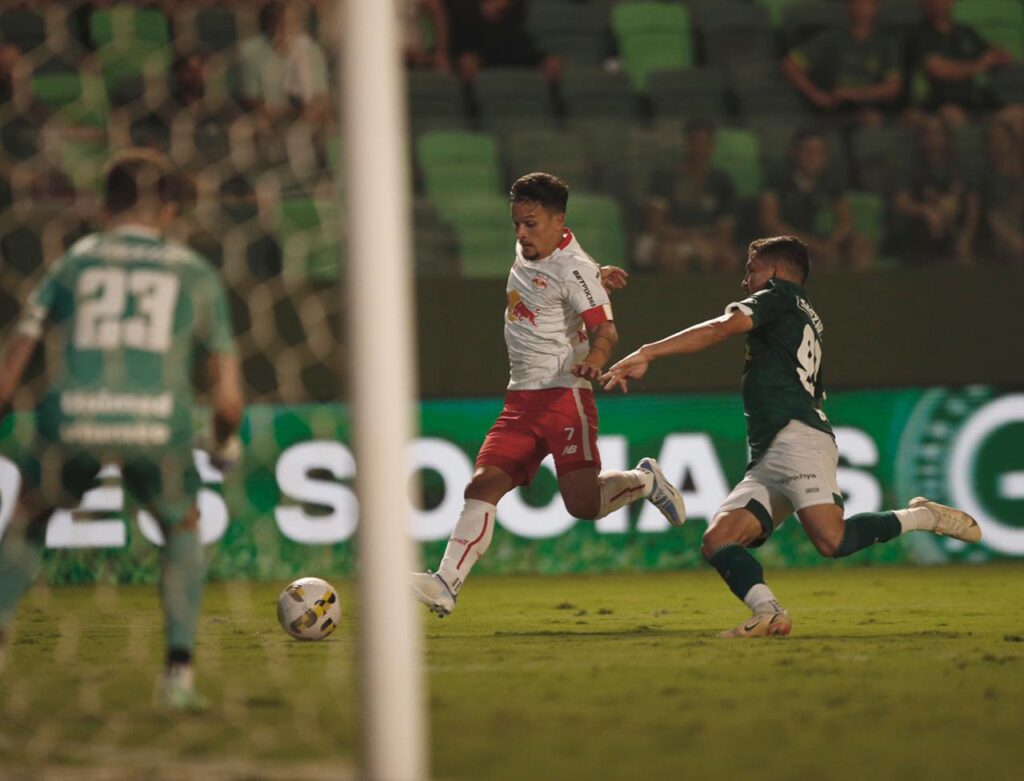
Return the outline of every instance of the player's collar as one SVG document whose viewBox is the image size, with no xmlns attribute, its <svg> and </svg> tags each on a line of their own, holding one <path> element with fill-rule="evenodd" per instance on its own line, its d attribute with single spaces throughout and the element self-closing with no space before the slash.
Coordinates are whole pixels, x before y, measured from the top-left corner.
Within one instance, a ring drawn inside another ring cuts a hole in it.
<svg viewBox="0 0 1024 781">
<path fill-rule="evenodd" d="M 561 241 L 557 246 L 557 250 L 564 250 L 572 241 L 574 237 L 570 229 L 565 227 L 563 237 Z"/>
<path fill-rule="evenodd" d="M 111 229 L 111 233 L 124 236 L 135 236 L 149 239 L 158 240 L 161 238 L 161 232 L 156 228 L 138 223 L 123 223 Z"/>
</svg>

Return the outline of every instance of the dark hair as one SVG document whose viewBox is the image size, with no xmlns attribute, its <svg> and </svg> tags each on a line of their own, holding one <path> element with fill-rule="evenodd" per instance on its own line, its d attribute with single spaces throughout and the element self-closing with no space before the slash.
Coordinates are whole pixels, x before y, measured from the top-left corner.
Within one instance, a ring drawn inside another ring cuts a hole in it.
<svg viewBox="0 0 1024 781">
<path fill-rule="evenodd" d="M 763 258 L 769 256 L 774 259 L 781 262 L 798 274 L 800 285 L 805 284 L 810 272 L 810 263 L 806 245 L 800 239 L 793 236 L 777 236 L 766 238 L 758 239 L 750 243 L 748 252 L 750 257 Z"/>
<path fill-rule="evenodd" d="M 275 1 L 265 3 L 260 9 L 258 15 L 258 26 L 260 33 L 266 37 L 272 37 L 281 22 L 285 8 L 283 3 Z"/>
<path fill-rule="evenodd" d="M 510 190 L 509 199 L 511 203 L 527 201 L 535 202 L 551 211 L 565 214 L 569 193 L 569 186 L 563 181 L 550 173 L 534 172 L 521 177 L 514 182 Z"/>
<path fill-rule="evenodd" d="M 167 157 L 156 150 L 135 147 L 125 150 L 109 161 L 104 174 L 104 205 L 111 214 L 118 214 L 133 208 L 146 201 L 180 206 L 187 197 L 187 188 L 183 179 L 175 174 Z"/>
</svg>

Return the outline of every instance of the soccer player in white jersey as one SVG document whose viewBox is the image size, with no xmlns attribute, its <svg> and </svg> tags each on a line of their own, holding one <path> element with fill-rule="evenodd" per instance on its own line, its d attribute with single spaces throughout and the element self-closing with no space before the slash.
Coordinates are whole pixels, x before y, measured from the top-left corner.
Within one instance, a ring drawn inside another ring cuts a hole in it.
<svg viewBox="0 0 1024 781">
<path fill-rule="evenodd" d="M 598 422 L 591 382 L 599 377 L 618 339 L 606 288 L 624 287 L 626 274 L 616 267 L 600 267 L 584 250 L 564 222 L 569 188 L 558 177 L 544 173 L 532 173 L 517 179 L 510 191 L 511 212 L 517 240 L 514 262 L 508 278 L 504 330 L 510 365 L 510 378 L 504 408 L 488 434 L 477 456 L 475 473 L 465 491 L 465 503 L 437 572 L 413 573 L 413 594 L 441 618 L 450 613 L 470 570 L 491 543 L 498 501 L 509 491 L 532 480 L 546 454 L 553 454 L 561 494 L 568 512 L 579 519 L 595 520 L 644 497 L 653 502 L 673 526 L 685 522 L 683 495 L 665 478 L 654 459 L 644 457 L 635 469 L 627 471 L 602 470 L 597 445 Z"/>
</svg>

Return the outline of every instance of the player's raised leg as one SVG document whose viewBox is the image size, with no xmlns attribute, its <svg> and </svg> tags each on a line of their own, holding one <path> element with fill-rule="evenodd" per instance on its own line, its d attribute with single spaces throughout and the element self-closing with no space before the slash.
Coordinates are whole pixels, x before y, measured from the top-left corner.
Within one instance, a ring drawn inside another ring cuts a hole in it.
<svg viewBox="0 0 1024 781">
<path fill-rule="evenodd" d="M 412 588 L 414 596 L 440 617 L 444 617 L 454 610 L 456 599 L 472 568 L 489 547 L 494 532 L 497 502 L 517 484 L 516 480 L 500 468 L 493 466 L 480 466 L 464 493 L 465 503 L 448 542 L 437 572 L 412 573 Z"/>
<path fill-rule="evenodd" d="M 703 537 L 701 550 L 704 557 L 718 572 L 732 592 L 751 609 L 752 616 L 735 628 L 717 635 L 727 638 L 782 636 L 788 635 L 792 627 L 791 619 L 765 582 L 762 566 L 745 548 L 765 537 L 764 523 L 749 509 L 732 509 L 719 512 Z"/>
</svg>

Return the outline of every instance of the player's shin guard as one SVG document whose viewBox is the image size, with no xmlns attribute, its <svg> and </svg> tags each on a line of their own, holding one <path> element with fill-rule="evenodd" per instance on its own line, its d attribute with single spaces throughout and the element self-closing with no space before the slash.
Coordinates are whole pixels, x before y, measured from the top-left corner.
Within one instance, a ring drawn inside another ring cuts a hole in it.
<svg viewBox="0 0 1024 781">
<path fill-rule="evenodd" d="M 706 560 L 717 570 L 724 581 L 737 598 L 743 601 L 751 589 L 758 584 L 764 584 L 763 570 L 760 564 L 747 550 L 737 543 L 731 543 L 723 546 L 714 551 Z"/>
<path fill-rule="evenodd" d="M 447 585 L 453 596 L 457 595 L 474 564 L 489 547 L 493 535 L 496 512 L 496 506 L 476 499 L 467 499 L 448 543 L 437 573 Z"/>
<path fill-rule="evenodd" d="M 610 470 L 602 471 L 598 477 L 601 504 L 597 518 L 602 518 L 615 511 L 633 502 L 643 498 L 650 493 L 653 479 L 650 473 L 639 469 L 634 469 L 627 471 L 618 471 Z"/>
<path fill-rule="evenodd" d="M 162 558 L 161 593 L 165 618 L 167 649 L 191 654 L 194 647 L 205 573 L 202 547 L 198 529 L 173 529 L 164 528 L 166 541 Z"/>
<path fill-rule="evenodd" d="M 43 547 L 41 543 L 9 534 L 0 545 L 0 629 L 9 626 L 15 614 L 17 605 L 25 591 L 31 584 L 39 568 Z"/>
<path fill-rule="evenodd" d="M 877 543 L 886 542 L 900 535 L 901 531 L 901 525 L 896 515 L 892 512 L 873 513 L 869 512 L 855 515 L 845 520 L 843 537 L 833 553 L 833 558 L 839 558 L 844 557 Z"/>
</svg>

